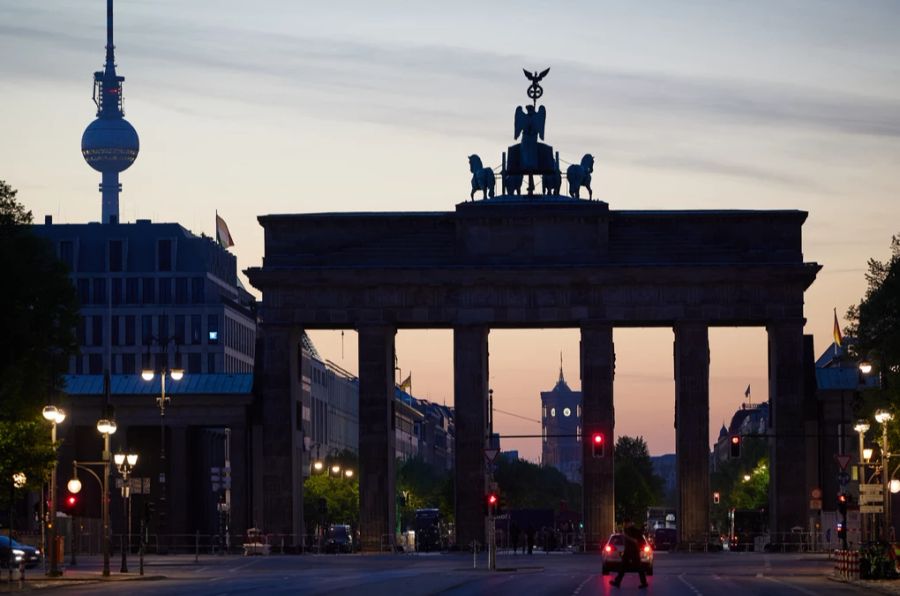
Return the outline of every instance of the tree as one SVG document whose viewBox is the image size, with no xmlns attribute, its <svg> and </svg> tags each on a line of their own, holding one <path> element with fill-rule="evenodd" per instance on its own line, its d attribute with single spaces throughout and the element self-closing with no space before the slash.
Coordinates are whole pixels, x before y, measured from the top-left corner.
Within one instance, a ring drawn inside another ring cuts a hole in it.
<svg viewBox="0 0 900 596">
<path fill-rule="evenodd" d="M 333 476 L 327 473 L 310 475 L 304 483 L 304 518 L 310 531 L 315 523 L 325 528 L 329 524 L 348 524 L 356 528 L 359 522 L 359 489 L 356 477 L 350 478 Z M 320 509 L 320 504 L 324 502 L 325 506 L 324 510 Z"/>
<path fill-rule="evenodd" d="M 0 179 L 0 267 L 7 281 L 0 295 L 0 327 L 3 331 L 3 340 L 0 344 L 0 473 L 0 493 L 13 472 L 24 472 L 32 486 L 40 485 L 53 461 L 49 427 L 40 415 L 43 406 L 55 399 L 62 391 L 64 374 L 70 356 L 78 351 L 74 331 L 78 321 L 78 307 L 75 292 L 64 264 L 59 261 L 49 243 L 35 235 L 31 229 L 32 215 L 16 199 L 17 191 Z"/>
<path fill-rule="evenodd" d="M 449 471 L 433 466 L 418 458 L 411 458 L 401 462 L 397 462 L 397 487 L 401 526 L 404 528 L 413 527 L 416 509 L 431 508 L 439 508 L 444 521 L 452 521 L 454 514 L 453 479 Z"/>
<path fill-rule="evenodd" d="M 880 382 L 876 388 L 865 391 L 861 402 L 857 403 L 856 416 L 869 419 L 877 408 L 889 408 L 896 413 L 900 406 L 900 236 L 894 235 L 891 242 L 891 255 L 886 261 L 868 260 L 867 290 L 860 303 L 849 308 L 846 315 L 850 323 L 846 333 L 855 338 L 855 343 L 851 346 L 854 358 L 870 360 L 874 367 L 873 374 L 879 375 Z M 890 444 L 897 445 L 898 425 L 889 425 Z"/>
<path fill-rule="evenodd" d="M 661 502 L 663 498 L 663 479 L 654 473 L 647 445 L 642 437 L 619 436 L 615 448 L 615 501 L 616 519 L 620 524 L 624 519 L 641 520 L 646 516 L 647 508 Z"/>
<path fill-rule="evenodd" d="M 580 485 L 569 482 L 563 473 L 553 467 L 537 465 L 524 460 L 504 458 L 499 458 L 496 467 L 495 478 L 499 486 L 501 498 L 508 509 L 549 509 L 558 510 L 563 501 L 571 511 L 581 511 L 581 489 Z"/>
<path fill-rule="evenodd" d="M 769 480 L 768 459 L 768 445 L 766 439 L 754 437 L 743 437 L 741 457 L 737 459 L 728 459 L 718 463 L 716 471 L 711 474 L 710 483 L 712 491 L 720 493 L 720 503 L 711 505 L 711 522 L 721 532 L 725 532 L 728 527 L 728 510 L 733 509 L 760 509 L 768 507 L 768 484 Z"/>
</svg>

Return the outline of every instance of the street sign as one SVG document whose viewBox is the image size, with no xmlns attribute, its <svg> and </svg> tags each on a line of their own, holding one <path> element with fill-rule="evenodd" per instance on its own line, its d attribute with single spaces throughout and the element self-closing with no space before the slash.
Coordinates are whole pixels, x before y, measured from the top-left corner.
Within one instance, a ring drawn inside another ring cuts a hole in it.
<svg viewBox="0 0 900 596">
<path fill-rule="evenodd" d="M 877 494 L 881 496 L 883 492 L 883 486 L 880 484 L 871 484 L 859 484 L 860 494 Z"/>
<path fill-rule="evenodd" d="M 821 510 L 822 508 L 822 500 L 820 499 L 811 499 L 810 502 L 809 509 L 812 510 Z"/>
<path fill-rule="evenodd" d="M 848 473 L 844 471 L 841 471 L 837 476 L 838 481 L 841 486 L 846 486 L 849 482 L 850 478 Z"/>
<path fill-rule="evenodd" d="M 883 513 L 883 505 L 862 505 L 858 508 L 860 513 Z"/>
<path fill-rule="evenodd" d="M 834 458 L 837 462 L 841 470 L 846 470 L 847 466 L 850 461 L 851 457 L 849 455 L 839 454 L 835 454 Z"/>
<path fill-rule="evenodd" d="M 497 456 L 500 450 L 495 448 L 489 448 L 491 449 L 486 448 L 484 451 L 484 456 L 487 463 L 491 464 Z"/>
<path fill-rule="evenodd" d="M 822 499 L 822 491 L 821 489 L 817 487 L 818 488 L 813 488 L 811 492 L 811 499 L 818 500 Z"/>
</svg>

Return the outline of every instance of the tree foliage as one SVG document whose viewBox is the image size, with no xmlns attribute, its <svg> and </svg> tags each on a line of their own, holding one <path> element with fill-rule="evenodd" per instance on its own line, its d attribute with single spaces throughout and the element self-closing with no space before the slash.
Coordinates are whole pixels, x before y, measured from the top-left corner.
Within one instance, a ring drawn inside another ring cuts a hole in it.
<svg viewBox="0 0 900 596">
<path fill-rule="evenodd" d="M 38 415 L 29 420 L 0 420 L 0 479 L 0 508 L 8 506 L 9 487 L 13 474 L 24 473 L 26 477 L 26 484 L 24 488 L 39 489 L 44 481 L 48 478 L 56 457 L 56 451 L 50 440 L 50 430 L 48 424 Z"/>
<path fill-rule="evenodd" d="M 78 319 L 78 306 L 75 292 L 64 264 L 57 259 L 50 244 L 33 233 L 30 226 L 31 215 L 16 199 L 16 191 L 0 180 L 0 268 L 8 281 L 0 295 L 0 315 L 3 340 L 0 344 L 0 420 L 29 420 L 62 389 L 62 376 L 68 364 L 68 358 L 78 350 L 74 332 Z"/>
<path fill-rule="evenodd" d="M 500 495 L 507 509 L 548 509 L 559 510 L 561 503 L 565 502 L 569 510 L 581 511 L 581 486 L 568 481 L 563 473 L 553 467 L 539 465 L 520 459 L 499 458 L 496 465 L 495 479 L 498 483 Z"/>
<path fill-rule="evenodd" d="M 846 333 L 855 338 L 855 344 L 851 346 L 854 358 L 870 360 L 875 368 L 873 374 L 879 375 L 880 382 L 876 388 L 865 391 L 862 400 L 856 403 L 856 415 L 861 418 L 871 418 L 874 410 L 885 407 L 893 410 L 896 417 L 900 408 L 900 236 L 896 235 L 891 240 L 891 255 L 885 262 L 870 258 L 866 275 L 867 287 L 866 292 L 860 303 L 849 308 L 846 316 L 850 323 Z M 889 426 L 889 435 L 892 445 L 896 445 L 900 434 L 897 424 Z"/>
<path fill-rule="evenodd" d="M 358 461 L 356 455 L 349 451 L 344 451 L 326 459 L 324 472 L 312 474 L 304 483 L 304 518 L 308 532 L 312 532 L 317 524 L 324 529 L 330 524 L 349 524 L 357 529 L 359 521 L 359 504 Z M 331 465 L 338 465 L 342 473 L 335 475 L 330 474 Z M 348 479 L 342 472 L 348 469 L 354 470 L 354 476 Z M 325 504 L 325 511 L 319 509 L 323 499 Z"/>
<path fill-rule="evenodd" d="M 454 516 L 453 478 L 450 472 L 431 465 L 418 458 L 411 458 L 397 464 L 397 486 L 401 525 L 405 528 L 413 526 L 416 509 L 431 508 L 439 508 L 445 521 L 451 521 Z"/>
<path fill-rule="evenodd" d="M 711 490 L 720 494 L 720 502 L 711 506 L 711 522 L 722 532 L 728 527 L 727 514 L 729 509 L 760 509 L 768 506 L 768 486 L 769 480 L 768 457 L 768 446 L 765 439 L 745 437 L 742 443 L 741 458 L 729 459 L 719 462 L 716 469 L 711 475 Z"/>
<path fill-rule="evenodd" d="M 654 473 L 647 444 L 642 437 L 619 436 L 615 448 L 615 509 L 616 521 L 620 523 L 625 519 L 640 520 L 645 518 L 648 507 L 659 504 L 663 501 L 663 479 Z"/>
</svg>

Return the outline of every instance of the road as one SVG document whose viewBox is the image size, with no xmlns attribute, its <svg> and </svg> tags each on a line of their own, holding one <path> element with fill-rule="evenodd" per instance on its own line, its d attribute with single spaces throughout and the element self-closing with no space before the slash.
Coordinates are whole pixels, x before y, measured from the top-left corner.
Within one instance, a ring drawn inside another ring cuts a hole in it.
<svg viewBox="0 0 900 596">
<path fill-rule="evenodd" d="M 409 555 L 322 555 L 255 557 L 202 557 L 197 565 L 192 558 L 161 558 L 150 561 L 146 573 L 150 576 L 167 576 L 156 580 L 64 585 L 51 590 L 73 595 L 129 592 L 129 596 L 190 594 L 215 596 L 253 594 L 364 595 L 456 595 L 529 596 L 536 595 L 585 596 L 631 592 L 648 594 L 696 596 L 726 594 L 733 596 L 745 594 L 824 596 L 873 592 L 864 587 L 828 580 L 832 566 L 825 555 L 733 553 L 690 554 L 686 553 L 658 553 L 648 590 L 639 592 L 637 576 L 629 573 L 620 589 L 609 585 L 610 577 L 599 574 L 599 558 L 593 555 L 569 554 L 502 555 L 498 557 L 499 572 L 485 571 L 485 558 L 479 558 L 479 569 L 472 569 L 472 557 L 460 554 Z"/>
</svg>

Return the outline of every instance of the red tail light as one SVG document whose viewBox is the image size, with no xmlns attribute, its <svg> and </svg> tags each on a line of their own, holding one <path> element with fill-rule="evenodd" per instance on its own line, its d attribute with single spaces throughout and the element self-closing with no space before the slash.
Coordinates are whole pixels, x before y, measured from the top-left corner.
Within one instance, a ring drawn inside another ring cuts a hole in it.
<svg viewBox="0 0 900 596">
<path fill-rule="evenodd" d="M 643 551 L 644 549 L 644 552 L 649 554 L 652 550 L 650 546 L 651 545 L 645 545 Z"/>
<path fill-rule="evenodd" d="M 610 553 L 614 551 L 613 547 L 607 544 L 604 549 L 606 553 Z"/>
</svg>

